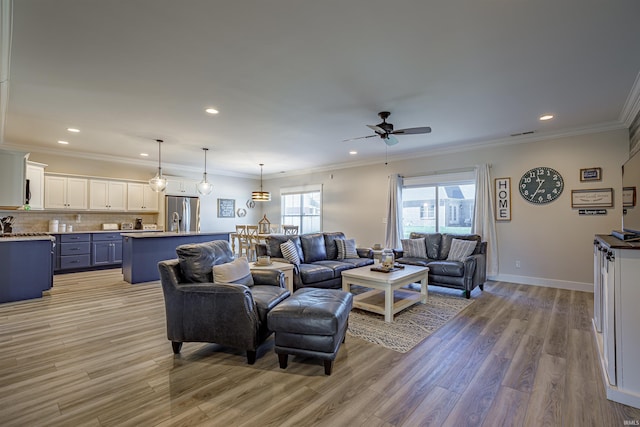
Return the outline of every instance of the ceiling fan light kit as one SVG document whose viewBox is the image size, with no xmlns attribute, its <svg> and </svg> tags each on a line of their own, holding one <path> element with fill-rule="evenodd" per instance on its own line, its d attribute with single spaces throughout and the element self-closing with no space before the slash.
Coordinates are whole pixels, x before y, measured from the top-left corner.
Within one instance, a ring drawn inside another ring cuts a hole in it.
<svg viewBox="0 0 640 427">
<path fill-rule="evenodd" d="M 260 164 L 261 169 L 260 182 L 260 191 L 256 191 L 252 192 L 252 200 L 262 202 L 269 201 L 271 200 L 271 196 L 270 192 L 264 191 L 263 190 L 263 168 L 264 164 Z"/>
<path fill-rule="evenodd" d="M 162 174 L 161 159 L 161 145 L 164 141 L 160 139 L 155 139 L 158 144 L 159 159 L 158 166 L 158 172 L 153 178 L 149 180 L 149 184 L 153 191 L 158 192 L 162 192 L 166 188 L 167 182 L 166 178 L 164 178 Z"/>
<path fill-rule="evenodd" d="M 395 145 L 399 142 L 395 136 L 396 135 L 407 135 L 424 134 L 432 132 L 429 126 L 423 127 L 408 128 L 395 130 L 393 124 L 386 122 L 386 119 L 392 114 L 387 111 L 378 112 L 378 116 L 384 121 L 376 125 L 366 125 L 375 132 L 375 135 L 371 135 L 344 140 L 343 142 L 360 139 L 363 139 L 378 136 L 384 141 L 387 146 L 391 146 Z"/>
<path fill-rule="evenodd" d="M 203 180 L 197 184 L 197 189 L 199 193 L 203 195 L 207 195 L 210 194 L 213 188 L 212 184 L 208 182 L 207 177 L 207 165 L 206 161 L 208 148 L 202 148 L 205 154 L 205 160 L 204 167 Z"/>
</svg>

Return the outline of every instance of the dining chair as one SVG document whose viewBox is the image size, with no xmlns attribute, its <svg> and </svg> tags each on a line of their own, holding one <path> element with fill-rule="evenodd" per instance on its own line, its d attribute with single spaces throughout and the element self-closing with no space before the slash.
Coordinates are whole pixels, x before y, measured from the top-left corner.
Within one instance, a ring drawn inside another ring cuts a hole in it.
<svg viewBox="0 0 640 427">
<path fill-rule="evenodd" d="M 298 234 L 299 226 L 295 225 L 282 225 L 283 230 L 285 235 L 296 235 Z"/>
<path fill-rule="evenodd" d="M 250 241 L 248 237 L 247 230 L 247 225 L 236 225 L 236 237 L 238 241 L 238 255 L 239 257 L 244 255 L 248 257 L 250 249 Z M 234 251 L 235 254 L 235 248 Z"/>
<path fill-rule="evenodd" d="M 246 225 L 246 235 L 249 249 L 248 250 L 247 256 L 249 260 L 255 260 L 256 249 L 256 245 L 259 241 L 258 231 L 260 227 L 257 225 Z"/>
<path fill-rule="evenodd" d="M 281 234 L 281 225 L 279 224 L 270 224 L 270 233 L 273 234 Z"/>
</svg>

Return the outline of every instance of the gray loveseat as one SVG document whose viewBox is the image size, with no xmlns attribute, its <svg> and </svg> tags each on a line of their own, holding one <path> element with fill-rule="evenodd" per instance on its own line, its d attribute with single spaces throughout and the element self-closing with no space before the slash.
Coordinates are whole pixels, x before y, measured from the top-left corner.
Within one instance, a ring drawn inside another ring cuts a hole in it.
<svg viewBox="0 0 640 427">
<path fill-rule="evenodd" d="M 256 245 L 256 252 L 258 256 L 269 255 L 273 261 L 290 262 L 283 256 L 280 245 L 290 239 L 295 244 L 301 263 L 298 265 L 294 265 L 293 276 L 294 289 L 307 287 L 340 289 L 342 285 L 341 272 L 345 270 L 373 264 L 371 248 L 357 248 L 358 258 L 346 258 L 339 261 L 337 247 L 335 241 L 339 239 L 346 239 L 343 232 L 326 232 L 322 233 L 312 233 L 292 236 L 292 235 L 273 234 L 265 238 L 265 243 Z"/>
<path fill-rule="evenodd" d="M 481 241 L 480 235 L 459 235 L 442 233 L 422 233 L 412 232 L 409 237 L 413 239 L 425 238 L 425 242 L 427 258 L 406 256 L 403 250 L 395 250 L 396 262 L 403 264 L 425 266 L 429 267 L 428 284 L 438 286 L 464 290 L 466 298 L 470 298 L 471 291 L 478 285 L 482 291 L 486 278 L 486 242 Z M 472 253 L 461 261 L 447 259 L 449 254 L 453 238 L 463 240 L 472 240 L 477 242 L 475 248 Z"/>
</svg>

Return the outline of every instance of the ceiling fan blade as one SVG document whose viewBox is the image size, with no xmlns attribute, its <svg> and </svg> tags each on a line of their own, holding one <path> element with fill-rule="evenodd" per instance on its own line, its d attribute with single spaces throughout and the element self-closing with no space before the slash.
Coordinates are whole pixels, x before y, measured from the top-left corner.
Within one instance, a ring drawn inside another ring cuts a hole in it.
<svg viewBox="0 0 640 427">
<path fill-rule="evenodd" d="M 409 134 L 423 134 L 432 132 L 430 127 L 416 127 L 415 128 L 411 128 L 395 130 L 394 131 L 390 133 L 396 135 Z"/>
<path fill-rule="evenodd" d="M 386 131 L 380 127 L 376 125 L 365 125 L 368 127 L 378 134 L 381 135 L 387 134 L 386 133 Z"/>
<path fill-rule="evenodd" d="M 342 140 L 342 142 L 346 142 L 356 140 L 368 138 L 374 137 L 378 137 L 380 135 L 370 135 L 366 136 L 358 137 Z"/>
<path fill-rule="evenodd" d="M 387 146 L 392 146 L 398 144 L 399 140 L 398 142 L 397 138 L 392 135 L 388 135 L 385 139 L 384 137 L 384 141 Z"/>
</svg>

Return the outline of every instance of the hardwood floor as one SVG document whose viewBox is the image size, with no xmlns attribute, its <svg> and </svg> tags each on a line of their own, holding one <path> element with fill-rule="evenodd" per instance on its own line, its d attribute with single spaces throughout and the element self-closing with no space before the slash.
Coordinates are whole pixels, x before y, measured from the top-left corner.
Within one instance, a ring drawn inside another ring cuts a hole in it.
<svg viewBox="0 0 640 427">
<path fill-rule="evenodd" d="M 0 305 L 0 424 L 4 426 L 167 426 L 171 425 L 244 426 L 543 426 L 619 426 L 640 421 L 640 410 L 606 400 L 591 330 L 593 294 L 489 281 L 483 293 L 476 289 L 472 295 L 476 302 L 408 353 L 402 354 L 348 336 L 340 351 L 331 376 L 325 376 L 321 360 L 291 358 L 287 370 L 279 369 L 271 338 L 259 351 L 256 365 L 246 365 L 245 354 L 213 344 L 185 343 L 180 356 L 174 356 L 165 334 L 164 303 L 159 282 L 132 286 L 122 280 L 120 269 L 56 276 L 54 289 L 44 299 Z"/>
</svg>

